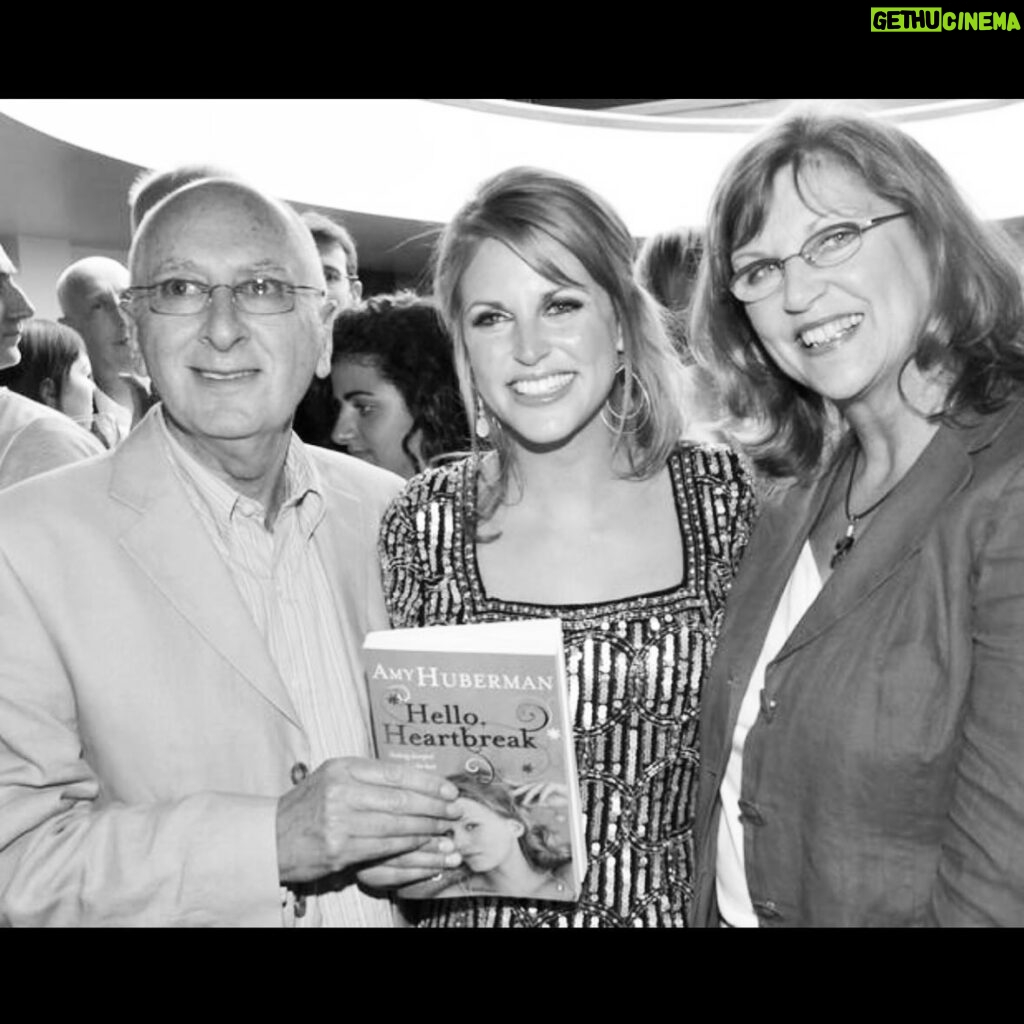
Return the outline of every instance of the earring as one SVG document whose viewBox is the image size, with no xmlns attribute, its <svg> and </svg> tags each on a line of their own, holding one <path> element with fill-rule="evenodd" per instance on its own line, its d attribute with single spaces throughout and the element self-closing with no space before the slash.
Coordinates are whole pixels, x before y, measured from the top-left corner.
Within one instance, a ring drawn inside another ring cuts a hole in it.
<svg viewBox="0 0 1024 1024">
<path fill-rule="evenodd" d="M 646 425 L 650 417 L 652 405 L 649 393 L 639 375 L 631 368 L 627 369 L 624 363 L 620 363 L 616 369 L 615 378 L 621 377 L 621 390 L 624 395 L 626 390 L 627 374 L 630 380 L 633 399 L 633 408 L 616 409 L 612 403 L 610 393 L 600 412 L 602 421 L 611 432 L 622 434 L 635 434 Z"/>
<path fill-rule="evenodd" d="M 489 436 L 491 431 L 491 425 L 484 408 L 482 401 L 477 397 L 475 402 L 477 411 L 475 421 L 475 433 L 478 438 L 485 441 Z"/>
</svg>

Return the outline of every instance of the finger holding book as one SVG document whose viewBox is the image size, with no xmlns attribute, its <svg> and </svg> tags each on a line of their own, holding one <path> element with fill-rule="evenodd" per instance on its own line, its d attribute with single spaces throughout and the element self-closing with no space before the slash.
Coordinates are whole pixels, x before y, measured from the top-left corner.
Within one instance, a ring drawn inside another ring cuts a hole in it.
<svg viewBox="0 0 1024 1024">
<path fill-rule="evenodd" d="M 358 882 L 369 888 L 394 890 L 430 879 L 445 879 L 452 873 L 452 869 L 462 868 L 462 855 L 455 850 L 453 842 L 448 836 L 431 838 L 416 850 L 385 859 L 362 868 L 357 873 Z"/>
<path fill-rule="evenodd" d="M 428 772 L 362 758 L 342 758 L 328 760 L 278 800 L 277 837 L 279 876 L 283 883 L 312 881 L 336 871 L 417 851 L 436 837 L 443 837 L 459 814 L 453 803 L 458 791 L 445 779 Z M 433 853 L 432 871 L 444 868 L 444 853 L 439 849 Z"/>
</svg>

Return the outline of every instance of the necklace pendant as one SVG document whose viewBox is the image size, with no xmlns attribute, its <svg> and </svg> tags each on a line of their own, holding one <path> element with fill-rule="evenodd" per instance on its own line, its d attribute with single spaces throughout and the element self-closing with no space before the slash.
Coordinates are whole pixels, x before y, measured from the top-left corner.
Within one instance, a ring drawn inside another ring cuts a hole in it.
<svg viewBox="0 0 1024 1024">
<path fill-rule="evenodd" d="M 854 545 L 855 540 L 851 530 L 836 542 L 833 554 L 830 561 L 830 568 L 835 569 L 838 564 L 845 558 Z"/>
</svg>

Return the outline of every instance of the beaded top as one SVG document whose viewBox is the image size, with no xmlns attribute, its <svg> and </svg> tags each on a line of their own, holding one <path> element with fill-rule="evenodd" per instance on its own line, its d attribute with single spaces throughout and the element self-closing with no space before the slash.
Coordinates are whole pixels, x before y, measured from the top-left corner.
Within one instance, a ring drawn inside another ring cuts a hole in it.
<svg viewBox="0 0 1024 1024">
<path fill-rule="evenodd" d="M 554 606 L 488 597 L 480 575 L 473 532 L 479 458 L 475 455 L 416 476 L 384 514 L 380 543 L 386 601 L 394 628 L 555 616 L 561 618 L 589 863 L 580 900 L 576 904 L 489 898 L 406 901 L 402 910 L 417 924 L 445 926 L 683 926 L 692 892 L 693 852 L 692 825 L 698 757 L 697 727 L 700 692 L 722 617 L 724 600 L 750 532 L 754 508 L 753 486 L 737 455 L 726 446 L 681 444 L 670 458 L 669 465 L 684 556 L 683 577 L 677 587 L 596 604 Z"/>
</svg>

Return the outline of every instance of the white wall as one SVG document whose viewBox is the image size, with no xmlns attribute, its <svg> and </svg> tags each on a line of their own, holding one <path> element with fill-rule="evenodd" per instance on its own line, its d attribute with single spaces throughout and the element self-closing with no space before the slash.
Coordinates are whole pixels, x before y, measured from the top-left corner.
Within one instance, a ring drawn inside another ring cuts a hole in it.
<svg viewBox="0 0 1024 1024">
<path fill-rule="evenodd" d="M 41 237 L 28 235 L 19 235 L 2 240 L 6 250 L 18 269 L 18 283 L 35 307 L 38 317 L 57 321 L 61 313 L 56 298 L 56 282 L 63 270 L 72 263 L 87 256 L 99 255 L 108 257 L 123 263 L 127 263 L 127 251 L 77 245 L 73 245 L 66 239 Z"/>
</svg>

